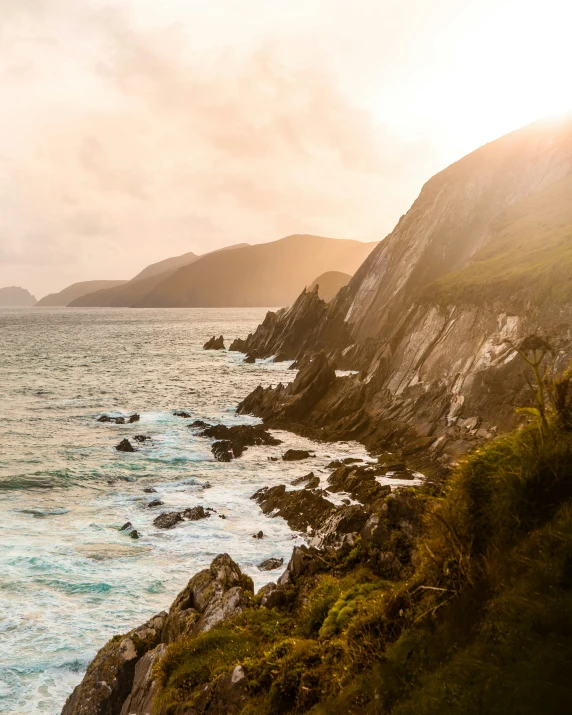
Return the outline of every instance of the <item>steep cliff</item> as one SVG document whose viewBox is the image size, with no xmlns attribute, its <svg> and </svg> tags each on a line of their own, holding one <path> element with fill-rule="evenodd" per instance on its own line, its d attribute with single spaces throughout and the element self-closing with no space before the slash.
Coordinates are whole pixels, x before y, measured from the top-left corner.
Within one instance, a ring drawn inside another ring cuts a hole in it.
<svg viewBox="0 0 572 715">
<path fill-rule="evenodd" d="M 536 124 L 502 138 L 474 152 L 431 179 L 392 233 L 372 252 L 350 282 L 316 321 L 313 316 L 304 339 L 284 351 L 286 311 L 266 320 L 267 328 L 274 321 L 274 333 L 258 331 L 250 339 L 249 349 L 257 354 L 260 340 L 264 336 L 264 352 L 306 363 L 320 350 L 325 350 L 334 367 L 361 371 L 359 375 L 337 378 L 297 428 L 314 431 L 318 424 L 332 438 L 343 436 L 350 426 L 353 435 L 359 422 L 376 446 L 386 441 L 405 447 L 415 442 L 435 456 L 463 453 L 471 443 L 512 425 L 515 407 L 525 399 L 527 388 L 523 366 L 510 346 L 538 328 L 552 335 L 560 350 L 555 365 L 564 364 L 571 356 L 572 328 L 572 122 Z M 270 423 L 278 421 L 283 397 L 279 390 L 264 395 L 264 407 L 257 405 L 253 395 L 241 408 L 265 416 Z M 304 320 L 298 309 L 297 322 Z"/>
</svg>

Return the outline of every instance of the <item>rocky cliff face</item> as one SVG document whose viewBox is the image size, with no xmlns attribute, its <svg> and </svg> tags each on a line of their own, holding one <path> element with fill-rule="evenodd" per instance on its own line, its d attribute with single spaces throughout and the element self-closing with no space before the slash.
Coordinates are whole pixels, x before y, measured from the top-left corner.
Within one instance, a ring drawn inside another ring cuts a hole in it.
<svg viewBox="0 0 572 715">
<path fill-rule="evenodd" d="M 572 259 L 567 248 L 572 231 L 572 122 L 557 124 L 537 124 L 507 136 L 476 151 L 431 179 L 392 233 L 372 252 L 347 286 L 340 291 L 330 306 L 316 310 L 316 300 L 303 295 L 289 311 L 267 318 L 263 327 L 250 338 L 250 350 L 296 359 L 303 366 L 321 350 L 327 354 L 331 369 L 358 370 L 360 375 L 337 377 L 295 427 L 332 438 L 356 436 L 376 447 L 390 443 L 409 450 L 414 443 L 431 455 L 445 460 L 466 450 L 470 444 L 512 424 L 514 408 L 528 398 L 524 366 L 510 346 L 540 327 L 546 332 L 557 334 L 559 345 L 569 345 L 572 334 Z M 287 427 L 283 408 L 285 387 L 252 395 L 240 408 Z M 308 315 L 304 338 L 287 345 L 288 338 L 297 332 L 288 329 L 288 323 L 302 324 Z M 558 355 L 557 365 L 564 365 L 572 353 L 566 346 Z"/>
</svg>

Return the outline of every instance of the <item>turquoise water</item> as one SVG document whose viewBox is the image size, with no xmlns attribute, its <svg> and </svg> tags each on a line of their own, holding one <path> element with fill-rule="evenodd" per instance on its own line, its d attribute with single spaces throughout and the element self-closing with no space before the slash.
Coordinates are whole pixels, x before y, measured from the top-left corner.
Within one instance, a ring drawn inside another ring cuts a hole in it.
<svg viewBox="0 0 572 715">
<path fill-rule="evenodd" d="M 248 366 L 237 353 L 203 351 L 201 346 L 211 335 L 246 336 L 266 314 L 261 309 L 195 309 L 165 310 L 32 308 L 0 310 L 0 713 L 58 713 L 95 652 L 113 635 L 130 629 L 169 605 L 188 579 L 219 553 L 227 551 L 254 580 L 257 587 L 277 578 L 280 572 L 261 572 L 256 565 L 271 555 L 288 559 L 293 545 L 302 541 L 283 520 L 265 518 L 250 497 L 260 486 L 285 483 L 311 470 L 326 477 L 325 465 L 335 457 L 366 454 L 358 444 L 318 445 L 288 433 L 275 432 L 285 443 L 277 447 L 253 447 L 231 465 L 214 462 L 208 440 L 192 435 L 184 419 L 173 416 L 172 410 L 184 409 L 197 418 L 231 423 L 256 421 L 234 415 L 236 403 L 257 385 L 289 381 L 295 376 L 286 363 L 259 362 Z M 227 516 L 182 524 L 169 531 L 157 530 L 151 523 L 158 512 L 201 504 Z M 301 463 L 273 462 L 286 448 L 315 448 L 317 458 Z M 114 447 L 123 437 L 142 433 L 151 437 L 134 455 L 117 452 Z M 95 422 L 98 414 L 141 414 L 141 421 L 132 425 L 112 425 Z M 118 528 L 130 520 L 142 536 L 134 541 Z M 155 511 L 145 506 L 156 497 L 166 504 Z M 265 532 L 262 541 L 251 537 L 259 529 Z M 142 491 L 152 485 L 155 495 Z"/>
</svg>

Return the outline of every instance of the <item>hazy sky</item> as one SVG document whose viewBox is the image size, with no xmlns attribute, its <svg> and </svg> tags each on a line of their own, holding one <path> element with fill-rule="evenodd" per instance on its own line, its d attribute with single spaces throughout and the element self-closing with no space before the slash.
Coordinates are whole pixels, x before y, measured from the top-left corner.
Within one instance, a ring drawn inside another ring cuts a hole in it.
<svg viewBox="0 0 572 715">
<path fill-rule="evenodd" d="M 389 0 L 0 0 L 0 285 L 22 285 L 39 297 L 79 280 L 129 278 L 150 262 L 188 251 L 204 252 L 232 243 L 266 241 L 301 232 L 376 241 L 388 233 L 431 175 L 481 144 L 540 117 L 572 109 L 570 78 L 572 69 L 571 10 L 565 0 Z"/>
</svg>

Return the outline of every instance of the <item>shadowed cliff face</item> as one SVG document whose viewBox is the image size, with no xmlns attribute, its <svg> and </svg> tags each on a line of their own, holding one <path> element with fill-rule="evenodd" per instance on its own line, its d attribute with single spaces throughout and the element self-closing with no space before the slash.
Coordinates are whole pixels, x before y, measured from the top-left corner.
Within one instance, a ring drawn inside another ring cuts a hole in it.
<svg viewBox="0 0 572 715">
<path fill-rule="evenodd" d="M 359 370 L 360 374 L 336 379 L 295 428 L 314 433 L 318 427 L 325 438 L 357 437 L 376 449 L 388 443 L 444 461 L 514 423 L 514 409 L 528 398 L 524 366 L 509 345 L 540 329 L 552 334 L 562 348 L 555 365 L 563 366 L 572 356 L 572 266 L 572 123 L 533 125 L 481 148 L 431 179 L 392 233 L 376 248 L 327 309 L 324 303 L 319 316 L 313 306 L 304 339 L 284 351 L 286 324 L 296 312 L 298 324 L 302 324 L 301 303 L 267 321 L 263 355 L 276 354 L 305 366 L 321 349 L 327 352 L 332 368 Z M 270 423 L 287 424 L 282 408 L 284 396 L 279 389 L 250 396 L 242 409 L 262 416 Z M 256 355 L 259 330 L 250 339 L 249 350 Z"/>
</svg>

